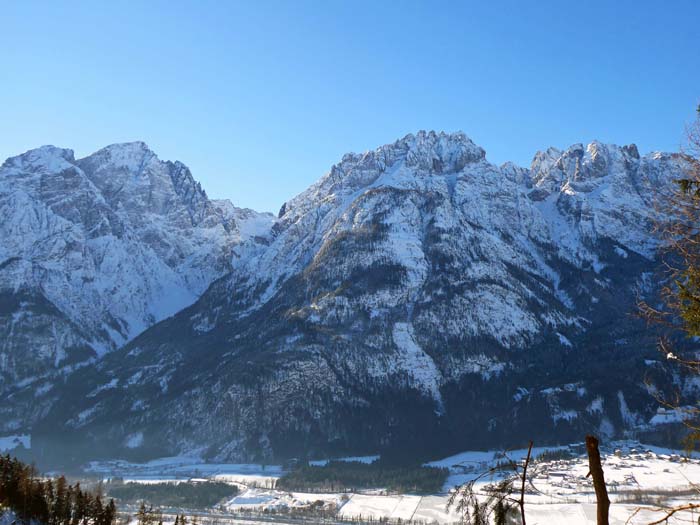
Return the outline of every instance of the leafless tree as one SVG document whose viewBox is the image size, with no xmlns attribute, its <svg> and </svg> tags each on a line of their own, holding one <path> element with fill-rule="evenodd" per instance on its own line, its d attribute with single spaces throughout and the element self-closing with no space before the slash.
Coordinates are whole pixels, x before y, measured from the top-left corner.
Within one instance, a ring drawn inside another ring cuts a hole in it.
<svg viewBox="0 0 700 525">
<path fill-rule="evenodd" d="M 670 335 L 683 334 L 689 338 L 700 338 L 700 106 L 698 106 L 696 119 L 686 130 L 686 145 L 680 156 L 681 171 L 672 190 L 657 196 L 657 207 L 660 212 L 656 229 L 663 243 L 664 284 L 661 290 L 662 305 L 652 306 L 644 302 L 640 302 L 640 311 L 648 321 L 666 327 Z M 662 405 L 670 409 L 683 412 L 683 422 L 690 432 L 686 439 L 687 448 L 692 449 L 700 440 L 700 409 L 695 406 L 682 406 L 680 393 L 671 399 L 658 393 L 657 398 Z M 667 334 L 660 338 L 658 346 L 663 356 L 687 373 L 700 375 L 700 353 L 696 350 L 680 351 Z M 700 504 L 691 503 L 673 507 L 653 509 L 664 514 L 660 518 L 649 525 L 665 523 L 677 513 L 700 508 Z M 641 510 L 637 509 L 633 516 Z"/>
<path fill-rule="evenodd" d="M 682 334 L 690 338 L 700 337 L 700 107 L 698 107 L 697 119 L 686 130 L 686 145 L 679 156 L 681 169 L 671 189 L 658 189 L 654 196 L 657 210 L 656 230 L 661 240 L 662 268 L 663 272 L 660 304 L 655 306 L 641 300 L 639 304 L 641 314 L 649 322 L 666 328 L 666 334 L 659 338 L 658 348 L 665 359 L 672 362 L 687 373 L 700 375 L 700 354 L 696 351 L 681 351 L 673 341 L 673 337 Z M 684 413 L 682 418 L 689 429 L 688 443 L 700 442 L 700 408 L 683 406 L 680 394 L 669 396 L 658 393 L 656 398 L 664 407 Z"/>
<path fill-rule="evenodd" d="M 460 515 L 463 523 L 471 525 L 487 525 L 493 515 L 495 524 L 500 525 L 507 523 L 508 516 L 515 507 L 519 509 L 521 525 L 526 525 L 525 506 L 525 499 L 526 485 L 529 481 L 528 474 L 528 468 L 530 464 L 533 442 L 530 440 L 526 457 L 523 462 L 513 460 L 504 454 L 505 461 L 501 461 L 495 466 L 482 473 L 474 479 L 456 488 L 450 495 L 447 505 L 448 509 L 454 508 Z M 494 476 L 502 479 L 480 487 L 481 482 Z"/>
</svg>

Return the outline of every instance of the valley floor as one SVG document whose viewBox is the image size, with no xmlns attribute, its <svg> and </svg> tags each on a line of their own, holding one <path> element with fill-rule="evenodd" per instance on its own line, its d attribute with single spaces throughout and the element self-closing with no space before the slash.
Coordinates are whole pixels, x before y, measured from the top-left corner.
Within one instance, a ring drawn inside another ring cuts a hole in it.
<svg viewBox="0 0 700 525">
<path fill-rule="evenodd" d="M 490 451 L 461 453 L 428 465 L 448 467 L 450 474 L 442 493 L 433 495 L 389 494 L 381 488 L 354 493 L 310 493 L 281 491 L 274 488 L 276 481 L 284 472 L 281 466 L 206 464 L 194 458 L 168 458 L 144 464 L 136 464 L 119 461 L 92 463 L 87 470 L 105 477 L 121 476 L 127 482 L 150 483 L 165 481 L 177 483 L 203 479 L 222 481 L 237 485 L 240 491 L 236 497 L 221 503 L 201 518 L 214 517 L 220 522 L 230 519 L 255 521 L 257 517 L 284 523 L 290 514 L 303 515 L 305 509 L 328 509 L 336 521 L 387 519 L 395 523 L 404 522 L 449 524 L 459 522 L 459 515 L 446 509 L 449 490 L 458 484 L 474 479 L 504 458 L 503 453 Z M 612 524 L 643 524 L 662 518 L 664 507 L 700 500 L 700 486 L 694 482 L 700 479 L 700 458 L 685 456 L 678 451 L 631 442 L 617 442 L 603 449 L 604 469 L 612 504 L 610 514 Z M 595 497 L 590 479 L 586 477 L 588 470 L 587 460 L 579 444 L 561 447 L 535 449 L 534 456 L 539 458 L 532 465 L 532 483 L 526 493 L 528 524 L 552 525 L 567 524 L 574 525 L 595 523 Z M 700 512 L 677 513 L 668 523 L 698 523 Z M 524 456 L 526 450 L 514 450 L 506 455 L 516 461 Z M 372 461 L 375 457 L 352 459 Z"/>
</svg>

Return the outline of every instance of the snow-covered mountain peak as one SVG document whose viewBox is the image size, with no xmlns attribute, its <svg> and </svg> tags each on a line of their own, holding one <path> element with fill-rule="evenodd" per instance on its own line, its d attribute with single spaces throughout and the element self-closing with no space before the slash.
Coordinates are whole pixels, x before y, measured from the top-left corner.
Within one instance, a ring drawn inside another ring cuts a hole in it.
<svg viewBox="0 0 700 525">
<path fill-rule="evenodd" d="M 365 169 L 375 167 L 383 169 L 391 168 L 395 163 L 403 161 L 407 167 L 430 173 L 455 173 L 461 171 L 467 163 L 477 162 L 486 158 L 484 149 L 476 145 L 462 132 L 450 133 L 430 131 L 420 131 L 415 134 L 409 134 L 395 142 L 361 154 L 346 154 L 339 165 L 333 166 L 345 172 L 355 169 Z"/>
<path fill-rule="evenodd" d="M 412 185 L 412 180 L 416 178 L 457 174 L 470 165 L 485 162 L 485 150 L 473 143 L 463 132 L 450 133 L 430 131 L 420 131 L 415 134 L 409 134 L 394 142 L 363 153 L 346 153 L 340 162 L 332 166 L 329 172 L 307 190 L 282 206 L 280 218 L 291 210 L 312 202 L 342 199 L 372 187 L 385 186 L 403 187 Z"/>
<path fill-rule="evenodd" d="M 649 186 L 666 183 L 677 172 L 674 159 L 665 158 L 660 163 L 648 157 L 640 158 L 636 145 L 620 146 L 594 141 L 587 145 L 579 143 L 565 149 L 549 148 L 536 154 L 529 170 L 508 162 L 499 167 L 489 163 L 482 148 L 476 145 L 463 133 L 441 133 L 421 131 L 362 154 L 349 153 L 318 182 L 283 206 L 275 230 L 278 234 L 286 229 L 313 231 L 306 239 L 317 249 L 329 239 L 329 233 L 355 228 L 360 220 L 364 221 L 373 216 L 369 203 L 380 208 L 400 193 L 408 191 L 417 196 L 431 195 L 445 206 L 435 216 L 438 223 L 450 228 L 464 220 L 504 232 L 513 230 L 512 218 L 517 217 L 535 242 L 557 245 L 562 259 L 575 263 L 598 264 L 593 246 L 603 238 L 614 239 L 633 251 L 651 257 L 657 244 L 645 228 L 651 222 Z M 381 223 L 387 224 L 405 220 L 401 218 L 388 219 L 387 211 L 381 211 Z M 297 259 L 279 259 L 304 264 L 309 254 Z M 288 263 L 279 273 L 286 275 L 294 263 Z M 273 248 L 266 257 L 274 258 L 276 252 Z M 285 243 L 281 237 L 274 242 Z"/>
<path fill-rule="evenodd" d="M 160 320 L 191 304 L 214 280 L 231 271 L 234 258 L 241 258 L 237 248 L 244 240 L 254 245 L 269 232 L 273 217 L 211 201 L 185 165 L 179 162 L 160 161 L 143 141 L 109 146 L 77 161 L 72 150 L 47 145 L 9 159 L 0 168 L 0 388 L 31 374 L 52 374 L 63 367 L 111 351 Z M 15 305 L 3 310 L 3 304 Z"/>
<path fill-rule="evenodd" d="M 619 146 L 611 144 L 605 144 L 598 141 L 592 141 L 587 147 L 582 159 L 580 171 L 574 176 L 582 179 L 602 177 L 617 173 L 632 173 L 634 167 L 639 160 L 639 155 L 636 146 Z"/>
<path fill-rule="evenodd" d="M 572 262 L 585 261 L 597 266 L 595 253 L 590 248 L 606 237 L 647 258 L 653 258 L 658 244 L 651 232 L 655 217 L 652 199 L 657 189 L 667 187 L 682 169 L 678 158 L 672 155 L 640 155 L 635 144 L 621 146 L 594 141 L 587 145 L 575 144 L 563 151 L 553 148 L 535 154 L 530 170 L 532 189 L 528 191 L 528 196 L 549 224 L 549 231 L 564 258 Z"/>
<path fill-rule="evenodd" d="M 81 167 L 102 193 L 113 208 L 122 210 L 130 216 L 133 222 L 149 221 L 148 216 L 166 216 L 175 224 L 185 227 L 198 225 L 209 217 L 212 212 L 208 197 L 199 183 L 195 181 L 189 169 L 181 162 L 162 161 L 143 141 L 110 145 L 76 162 Z"/>
<path fill-rule="evenodd" d="M 610 177 L 617 179 L 619 183 L 623 179 L 634 185 L 641 157 L 635 144 L 621 146 L 594 141 L 585 146 L 580 143 L 572 145 L 564 151 L 554 148 L 550 148 L 536 153 L 531 164 L 530 171 L 533 183 L 540 190 L 544 190 L 547 194 L 560 191 L 564 186 L 575 187 L 577 191 L 590 191 L 603 183 L 611 182 Z"/>
<path fill-rule="evenodd" d="M 133 141 L 135 142 L 117 143 L 104 147 L 88 157 L 116 168 L 122 168 L 133 171 L 138 170 L 145 164 L 152 159 L 157 161 L 158 157 L 148 146 L 144 141 Z"/>
<path fill-rule="evenodd" d="M 461 171 L 468 163 L 477 162 L 485 159 L 485 150 L 475 144 L 462 132 L 450 133 L 429 131 L 431 132 L 420 131 L 415 136 L 409 135 L 400 141 L 408 147 L 406 154 L 406 164 L 410 167 L 415 167 L 422 170 L 438 173 L 455 173 Z"/>
<path fill-rule="evenodd" d="M 50 145 L 46 145 L 35 149 L 30 150 L 20 155 L 8 158 L 0 168 L 4 174 L 21 171 L 38 172 L 54 172 L 61 171 L 70 167 L 75 162 L 74 153 L 71 149 L 60 148 Z"/>
</svg>

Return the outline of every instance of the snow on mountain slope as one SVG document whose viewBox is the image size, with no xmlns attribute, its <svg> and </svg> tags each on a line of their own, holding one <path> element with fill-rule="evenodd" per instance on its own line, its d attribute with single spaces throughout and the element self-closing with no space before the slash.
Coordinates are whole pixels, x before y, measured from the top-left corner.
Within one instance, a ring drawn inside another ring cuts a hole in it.
<svg viewBox="0 0 700 525">
<path fill-rule="evenodd" d="M 361 454 L 387 448 L 412 452 L 508 442 L 517 432 L 553 440 L 573 440 L 585 429 L 598 428 L 603 435 L 623 435 L 631 422 L 652 418 L 655 405 L 642 382 L 648 371 L 644 359 L 654 357 L 654 335 L 629 314 L 640 294 L 654 293 L 649 280 L 656 267 L 651 189 L 669 184 L 680 168 L 678 156 L 657 154 L 640 157 L 635 147 L 593 144 L 537 153 L 530 169 L 488 163 L 484 151 L 464 135 L 420 132 L 363 154 L 348 154 L 317 183 L 282 206 L 265 247 L 241 251 L 230 274 L 212 285 L 195 304 L 154 327 L 86 371 L 45 422 L 70 421 L 65 430 L 83 446 L 122 447 L 131 433 L 143 433 L 143 452 L 171 454 L 206 445 L 212 459 L 244 459 L 295 456 L 299 454 Z M 628 371 L 624 378 L 612 377 L 620 368 Z"/>
<path fill-rule="evenodd" d="M 241 272 L 245 284 L 255 290 L 264 282 L 268 288 L 257 300 L 264 303 L 288 278 L 302 271 L 321 269 L 331 247 L 339 246 L 339 239 L 363 236 L 375 243 L 360 255 L 342 252 L 338 267 L 323 269 L 339 281 L 353 267 L 371 268 L 373 264 L 396 264 L 404 273 L 399 294 L 391 300 L 382 289 L 382 298 L 368 297 L 362 307 L 371 310 L 375 303 L 390 300 L 392 308 L 402 301 L 410 314 L 430 278 L 445 280 L 453 272 L 455 279 L 446 283 L 449 287 L 468 282 L 482 282 L 480 287 L 445 301 L 437 288 L 428 299 L 447 310 L 462 310 L 458 324 L 444 327 L 455 335 L 487 334 L 506 347 L 522 345 L 545 324 L 567 326 L 579 323 L 568 304 L 569 299 L 559 286 L 561 277 L 550 260 L 553 255 L 575 266 L 600 270 L 597 241 L 606 239 L 645 258 L 652 258 L 656 241 L 651 236 L 651 196 L 643 187 L 667 182 L 678 167 L 672 159 L 639 158 L 636 149 L 592 144 L 586 156 L 578 145 L 563 153 L 549 150 L 550 163 L 539 153 L 530 172 L 510 166 L 500 169 L 486 162 L 484 151 L 462 134 L 453 135 L 420 133 L 363 155 L 347 155 L 321 181 L 283 207 L 273 243 L 258 259 L 250 259 Z M 561 303 L 538 315 L 527 301 L 544 294 Z M 444 257 L 443 268 L 431 267 L 429 248 Z M 516 269 L 537 281 L 528 283 L 512 278 Z M 263 273 L 253 271 L 257 264 L 269 269 Z M 481 310 L 465 309 L 466 304 L 478 304 Z M 571 167 L 570 156 L 581 158 Z M 335 299 L 327 296 L 322 299 L 327 304 Z"/>
<path fill-rule="evenodd" d="M 194 302 L 211 282 L 231 270 L 235 247 L 265 237 L 274 220 L 271 216 L 237 208 L 224 201 L 210 201 L 184 164 L 160 161 L 142 142 L 112 145 L 78 161 L 70 150 L 46 146 L 6 160 L 0 170 L 0 391 L 25 387 L 66 367 L 71 368 L 119 347 L 149 327 Z"/>
<path fill-rule="evenodd" d="M 588 248 L 599 238 L 615 239 L 623 247 L 652 258 L 658 242 L 649 233 L 651 229 L 654 190 L 667 184 L 679 171 L 680 161 L 677 156 L 656 153 L 641 158 L 635 145 L 620 147 L 593 142 L 585 148 L 580 143 L 563 152 L 552 149 L 537 154 L 532 165 L 532 189 L 529 194 L 548 224 L 551 238 L 558 245 L 563 256 L 575 263 L 583 260 L 595 264 L 594 253 Z"/>
</svg>

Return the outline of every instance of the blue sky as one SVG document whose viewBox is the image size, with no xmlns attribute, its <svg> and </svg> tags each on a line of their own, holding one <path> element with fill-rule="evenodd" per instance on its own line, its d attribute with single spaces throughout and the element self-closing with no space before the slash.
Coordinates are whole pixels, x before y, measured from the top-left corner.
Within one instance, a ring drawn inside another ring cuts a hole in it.
<svg viewBox="0 0 700 525">
<path fill-rule="evenodd" d="M 186 162 L 212 198 L 230 198 L 238 205 L 276 212 L 281 204 L 321 177 L 346 151 L 365 151 L 421 129 L 462 130 L 486 150 L 489 160 L 499 163 L 510 160 L 527 166 L 536 150 L 597 139 L 617 143 L 637 143 L 641 151 L 676 150 L 700 100 L 700 2 L 696 0 L 642 1 L 385 1 L 152 1 L 56 2 L 10 1 L 0 4 L 0 157 L 4 158 L 46 143 L 73 148 L 80 157 L 111 143 L 144 139 L 162 158 Z"/>
</svg>

